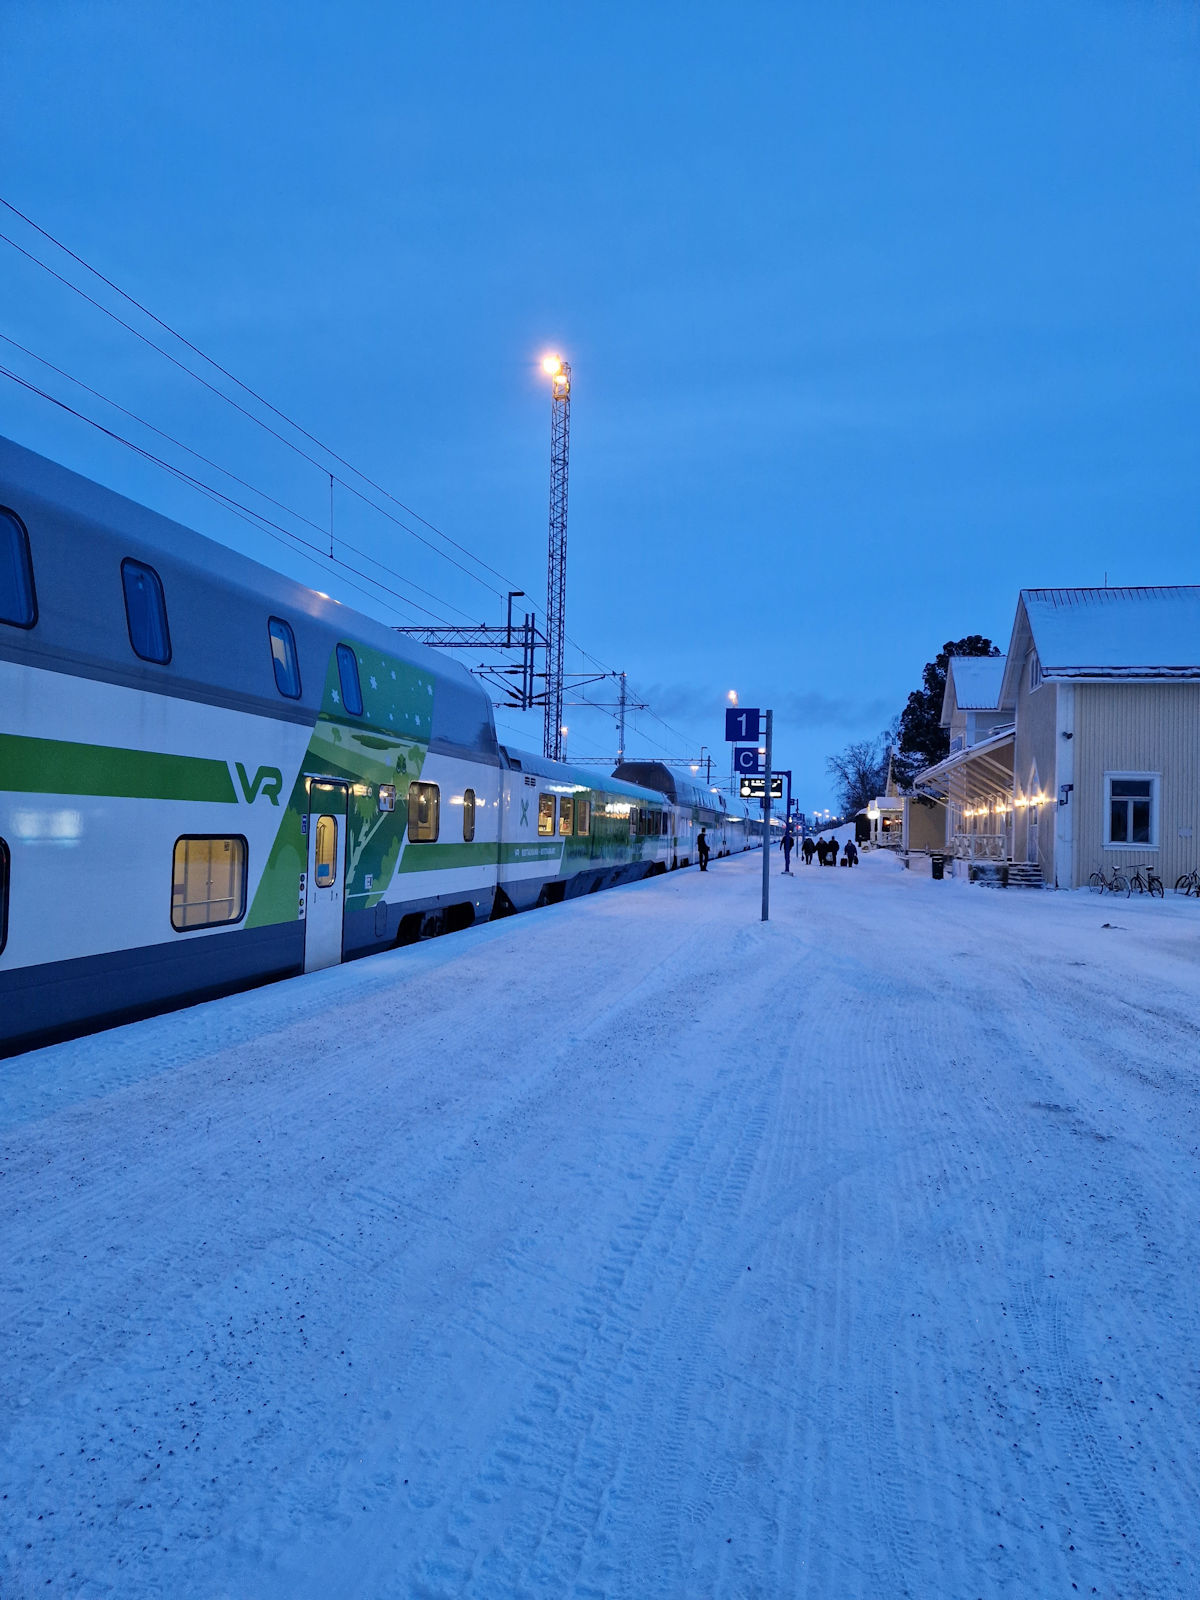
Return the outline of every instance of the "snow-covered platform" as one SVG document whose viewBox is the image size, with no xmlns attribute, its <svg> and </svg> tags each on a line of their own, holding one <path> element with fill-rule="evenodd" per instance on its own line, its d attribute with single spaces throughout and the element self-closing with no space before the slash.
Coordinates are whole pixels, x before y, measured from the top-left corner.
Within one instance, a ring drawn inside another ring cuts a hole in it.
<svg viewBox="0 0 1200 1600">
<path fill-rule="evenodd" d="M 0 1594 L 406 1600 L 410 1597 L 802 1597 L 1193 1596 L 1200 1567 L 1200 1278 L 1200 905 L 981 890 L 903 872 L 891 857 L 775 877 L 773 922 L 758 922 L 760 858 L 751 856 L 534 914 L 10 1061 L 0 1071 L 3 1214 L 0 1308 L 5 1333 Z"/>
</svg>

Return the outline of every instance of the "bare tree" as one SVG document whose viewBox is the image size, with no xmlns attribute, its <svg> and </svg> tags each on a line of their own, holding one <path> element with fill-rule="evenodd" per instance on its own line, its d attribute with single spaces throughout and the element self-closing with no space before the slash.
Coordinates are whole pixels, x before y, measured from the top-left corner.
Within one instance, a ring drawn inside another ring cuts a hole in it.
<svg viewBox="0 0 1200 1600">
<path fill-rule="evenodd" d="M 843 814 L 849 816 L 866 807 L 870 800 L 882 793 L 886 781 L 889 743 L 884 736 L 874 741 L 863 740 L 851 743 L 838 754 L 830 756 L 827 760 L 827 769 L 838 785 Z"/>
</svg>

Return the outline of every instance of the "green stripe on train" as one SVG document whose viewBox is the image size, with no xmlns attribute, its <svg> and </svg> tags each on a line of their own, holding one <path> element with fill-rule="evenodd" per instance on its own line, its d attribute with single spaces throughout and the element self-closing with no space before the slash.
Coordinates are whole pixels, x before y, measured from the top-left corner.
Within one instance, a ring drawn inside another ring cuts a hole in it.
<svg viewBox="0 0 1200 1600">
<path fill-rule="evenodd" d="M 505 864 L 520 864 L 530 862 L 558 863 L 562 855 L 562 843 L 540 844 L 505 844 L 500 846 L 495 842 L 479 841 L 472 843 L 427 843 L 410 841 L 406 847 L 396 870 L 401 874 L 475 866 L 495 866 L 498 859 Z"/>
<path fill-rule="evenodd" d="M 0 734 L 0 790 L 67 795 L 87 795 L 237 804 L 237 797 L 227 764 L 214 759 Z"/>
</svg>

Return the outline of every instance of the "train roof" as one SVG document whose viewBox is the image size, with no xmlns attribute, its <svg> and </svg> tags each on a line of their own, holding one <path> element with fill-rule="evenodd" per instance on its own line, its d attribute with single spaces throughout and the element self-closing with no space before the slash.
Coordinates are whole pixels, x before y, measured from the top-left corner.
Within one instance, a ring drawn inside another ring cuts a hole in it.
<svg viewBox="0 0 1200 1600">
<path fill-rule="evenodd" d="M 512 769 L 548 779 L 552 783 L 575 790 L 591 790 L 617 794 L 633 800 L 653 800 L 661 803 L 664 797 L 662 793 L 647 786 L 640 786 L 609 776 L 599 769 L 575 767 L 565 762 L 558 762 L 539 754 L 501 745 L 499 751 L 502 764 Z"/>
<path fill-rule="evenodd" d="M 4 654 L 37 665 L 70 659 L 73 670 L 155 692 L 253 707 L 274 716 L 309 721 L 320 710 L 327 667 L 336 643 L 343 641 L 403 662 L 426 676 L 433 689 L 432 744 L 473 749 L 495 760 L 497 747 L 491 703 L 484 689 L 459 662 L 236 551 L 0 436 L 0 503 L 18 514 L 29 532 L 39 610 L 38 625 L 26 633 L 5 629 Z M 166 595 L 171 641 L 170 664 L 144 663 L 130 652 L 122 597 L 121 561 L 140 559 L 158 572 Z M 300 700 L 280 700 L 266 632 L 271 615 L 291 623 L 303 666 Z"/>
<path fill-rule="evenodd" d="M 724 811 L 735 817 L 745 817 L 748 813 L 741 801 L 674 771 L 661 761 L 629 761 L 618 764 L 613 776 L 657 790 L 679 804 L 720 812 Z"/>
</svg>

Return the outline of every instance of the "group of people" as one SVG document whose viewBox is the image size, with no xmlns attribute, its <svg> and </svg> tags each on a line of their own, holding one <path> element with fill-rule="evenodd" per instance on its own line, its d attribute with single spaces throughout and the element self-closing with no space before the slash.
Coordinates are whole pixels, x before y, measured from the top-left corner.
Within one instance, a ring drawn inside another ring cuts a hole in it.
<svg viewBox="0 0 1200 1600">
<path fill-rule="evenodd" d="M 822 866 L 837 866 L 839 861 L 839 846 L 836 838 L 814 838 L 805 836 L 801 846 L 805 864 L 810 865 L 815 855 Z M 853 839 L 846 839 L 841 861 L 842 866 L 854 866 L 858 864 L 858 849 Z M 790 869 L 790 859 L 793 842 L 790 834 L 785 834 L 781 844 L 785 855 L 785 871 Z"/>
<path fill-rule="evenodd" d="M 806 835 L 800 847 L 806 865 L 810 865 L 815 854 L 822 866 L 837 866 L 839 856 L 839 846 L 836 838 L 813 838 Z M 710 852 L 706 831 L 702 826 L 697 837 L 697 852 L 701 872 L 707 870 Z M 788 830 L 780 840 L 785 860 L 784 872 L 790 872 L 790 862 L 795 843 L 794 835 Z M 858 862 L 858 851 L 854 839 L 846 839 L 841 866 L 855 866 Z"/>
</svg>

